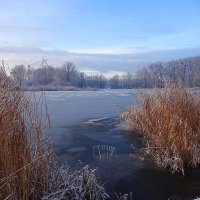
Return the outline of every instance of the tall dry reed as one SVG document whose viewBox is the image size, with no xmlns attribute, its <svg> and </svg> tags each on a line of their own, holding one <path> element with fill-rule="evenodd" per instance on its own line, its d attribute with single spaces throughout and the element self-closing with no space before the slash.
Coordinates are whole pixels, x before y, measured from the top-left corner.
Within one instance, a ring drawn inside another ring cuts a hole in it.
<svg viewBox="0 0 200 200">
<path fill-rule="evenodd" d="M 12 80 L 8 78 L 6 72 L 2 66 L 0 72 L 0 199 L 18 199 L 22 200 L 33 199 L 39 199 L 47 193 L 48 193 L 51 187 L 50 182 L 53 170 L 55 170 L 55 156 L 52 144 L 44 132 L 44 126 L 41 122 L 38 106 L 42 106 L 42 100 L 38 103 L 32 94 L 25 94 L 22 88 L 15 84 Z"/>
<path fill-rule="evenodd" d="M 148 94 L 140 93 L 140 102 L 138 107 L 130 107 L 128 111 L 122 114 L 122 119 L 126 121 L 133 129 L 137 130 L 143 134 L 146 142 L 145 152 L 153 157 L 158 166 L 167 168 L 168 167 L 174 172 L 180 172 L 184 174 L 185 167 L 197 167 L 200 163 L 200 97 L 191 94 L 189 90 L 182 87 L 171 84 L 169 84 L 163 89 L 155 89 L 152 94 Z"/>
<path fill-rule="evenodd" d="M 95 169 L 91 169 L 87 166 L 78 171 L 69 170 L 69 167 L 65 165 L 59 166 L 56 157 L 51 139 L 45 130 L 50 126 L 50 122 L 47 111 L 45 96 L 41 94 L 40 98 L 36 98 L 34 93 L 24 92 L 23 89 L 7 76 L 5 67 L 0 67 L 0 199 L 5 200 L 26 200 L 47 199 L 52 200 L 64 199 L 69 200 L 73 199 L 88 200 L 101 200 L 108 199 L 108 195 L 105 191 L 104 187 L 101 185 Z"/>
</svg>

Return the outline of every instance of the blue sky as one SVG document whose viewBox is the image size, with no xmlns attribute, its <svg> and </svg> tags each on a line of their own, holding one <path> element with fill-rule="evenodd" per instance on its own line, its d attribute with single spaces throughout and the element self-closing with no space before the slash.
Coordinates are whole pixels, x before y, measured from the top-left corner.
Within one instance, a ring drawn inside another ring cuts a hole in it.
<svg viewBox="0 0 200 200">
<path fill-rule="evenodd" d="M 73 60 L 81 70 L 106 71 L 134 71 L 145 63 L 156 61 L 163 61 L 188 56 L 200 55 L 200 0 L 31 0 L 0 0 L 0 57 L 12 65 L 22 63 L 26 64 L 38 61 L 43 57 L 47 57 L 50 64 L 58 65 L 65 60 Z"/>
</svg>

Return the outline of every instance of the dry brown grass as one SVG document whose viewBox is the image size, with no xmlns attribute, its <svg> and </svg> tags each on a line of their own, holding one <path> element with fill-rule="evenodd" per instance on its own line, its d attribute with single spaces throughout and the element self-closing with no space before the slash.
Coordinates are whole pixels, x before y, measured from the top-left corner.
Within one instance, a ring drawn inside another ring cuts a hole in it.
<svg viewBox="0 0 200 200">
<path fill-rule="evenodd" d="M 200 97 L 197 95 L 192 95 L 189 90 L 182 87 L 171 84 L 168 84 L 163 90 L 159 89 L 155 89 L 152 94 L 148 95 L 141 92 L 140 95 L 140 103 L 138 107 L 131 107 L 128 111 L 123 113 L 122 117 L 133 129 L 137 130 L 143 134 L 147 145 L 145 152 L 153 157 L 158 166 L 167 168 L 168 167 L 174 172 L 182 172 L 184 175 L 184 167 L 197 167 L 200 163 Z"/>
<path fill-rule="evenodd" d="M 104 188 L 100 183 L 96 170 L 92 170 L 87 166 L 78 171 L 72 171 L 67 167 L 59 167 L 54 150 L 51 138 L 45 130 L 50 126 L 50 122 L 47 111 L 45 96 L 41 95 L 39 99 L 35 97 L 34 93 L 28 92 L 24 92 L 23 89 L 10 79 L 8 78 L 3 66 L 0 70 L 0 199 L 5 200 L 23 200 L 50 199 L 54 200 L 63 199 L 103 200 L 109 197 Z"/>
<path fill-rule="evenodd" d="M 6 76 L 6 73 L 2 67 L 0 73 L 0 199 L 18 199 L 22 200 L 33 199 L 39 199 L 50 190 L 50 182 L 52 171 L 56 167 L 55 162 L 55 156 L 51 142 L 48 139 L 44 130 L 45 126 L 41 122 L 38 106 L 43 105 L 42 98 L 40 102 L 38 102 L 34 99 L 32 94 L 28 95 L 23 92 L 22 88 L 19 87 Z"/>
</svg>

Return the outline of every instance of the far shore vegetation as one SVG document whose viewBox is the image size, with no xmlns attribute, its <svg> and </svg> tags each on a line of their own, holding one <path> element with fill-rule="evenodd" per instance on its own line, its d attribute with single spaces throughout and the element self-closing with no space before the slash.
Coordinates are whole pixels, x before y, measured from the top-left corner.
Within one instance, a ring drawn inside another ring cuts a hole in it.
<svg viewBox="0 0 200 200">
<path fill-rule="evenodd" d="M 200 56 L 196 56 L 198 57 L 193 57 L 176 60 L 172 60 L 167 62 L 159 62 L 150 64 L 135 73 L 126 73 L 120 76 L 116 74 L 109 78 L 104 76 L 103 74 L 99 75 L 88 75 L 84 73 L 77 70 L 77 66 L 71 61 L 66 61 L 62 66 L 58 67 L 54 67 L 48 64 L 47 60 L 43 59 L 39 67 L 34 69 L 31 65 L 25 66 L 22 64 L 14 66 L 10 66 L 9 75 L 10 73 L 10 78 L 14 80 L 17 84 L 21 85 L 26 90 L 30 90 L 67 91 L 72 91 L 89 90 L 109 88 L 114 89 L 148 88 L 163 88 L 167 82 L 180 83 L 186 87 L 200 87 Z"/>
</svg>

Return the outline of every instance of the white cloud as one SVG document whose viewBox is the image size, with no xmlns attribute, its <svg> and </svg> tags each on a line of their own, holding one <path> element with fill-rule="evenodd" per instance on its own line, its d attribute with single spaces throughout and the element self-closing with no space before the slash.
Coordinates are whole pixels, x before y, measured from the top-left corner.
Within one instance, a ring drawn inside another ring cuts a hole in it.
<svg viewBox="0 0 200 200">
<path fill-rule="evenodd" d="M 109 71 L 105 73 L 102 74 L 107 78 L 110 78 L 114 76 L 115 75 L 123 76 L 125 73 L 126 72 L 118 71 Z"/>
<path fill-rule="evenodd" d="M 15 65 L 20 64 L 30 65 L 35 68 L 39 66 L 42 59 L 46 58 L 50 66 L 51 65 L 57 67 L 61 66 L 64 62 L 69 60 L 74 62 L 79 70 L 89 73 L 103 73 L 106 77 L 111 76 L 114 74 L 120 74 L 124 72 L 129 72 L 133 73 L 143 66 L 150 62 L 165 61 L 172 59 L 182 58 L 184 57 L 200 55 L 200 48 L 187 49 L 165 50 L 149 51 L 144 53 L 126 54 L 118 54 L 82 53 L 73 53 L 68 51 L 56 50 L 45 50 L 37 48 L 33 48 L 7 47 L 0 47 L 0 61 L 2 59 L 12 67 Z"/>
<path fill-rule="evenodd" d="M 81 70 L 82 73 L 83 71 L 86 75 L 91 76 L 91 75 L 93 76 L 98 75 L 98 76 L 102 75 L 106 77 L 106 78 L 110 78 L 114 76 L 115 75 L 123 76 L 125 73 L 126 72 L 118 71 L 111 71 L 103 72 L 95 70 L 89 69 L 84 69 L 86 70 Z"/>
</svg>

